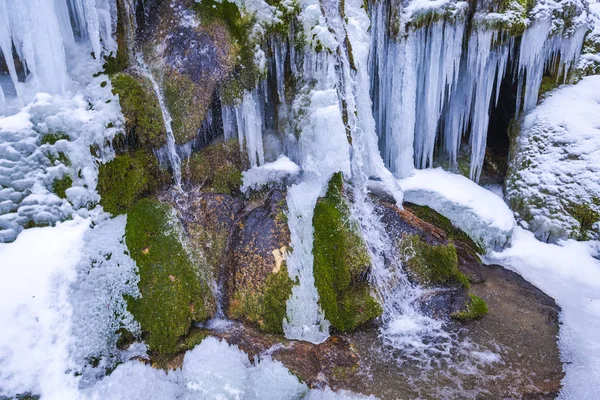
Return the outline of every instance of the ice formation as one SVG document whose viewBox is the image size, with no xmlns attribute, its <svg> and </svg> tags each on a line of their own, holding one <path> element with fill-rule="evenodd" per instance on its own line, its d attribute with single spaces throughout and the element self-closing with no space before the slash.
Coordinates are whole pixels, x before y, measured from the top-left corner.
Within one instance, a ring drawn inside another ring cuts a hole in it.
<svg viewBox="0 0 600 400">
<path fill-rule="evenodd" d="M 596 239 L 600 233 L 599 227 L 595 226 L 582 227 L 580 222 L 575 217 L 577 208 L 586 205 L 599 213 L 598 200 L 600 196 L 600 76 L 590 76 L 571 86 L 562 86 L 549 94 L 545 100 L 524 117 L 517 136 L 515 149 L 509 167 L 506 186 L 506 194 L 507 200 L 517 213 L 518 218 L 524 226 L 534 232 L 539 239 L 545 241 L 555 241 L 562 238 L 583 236 Z"/>
</svg>

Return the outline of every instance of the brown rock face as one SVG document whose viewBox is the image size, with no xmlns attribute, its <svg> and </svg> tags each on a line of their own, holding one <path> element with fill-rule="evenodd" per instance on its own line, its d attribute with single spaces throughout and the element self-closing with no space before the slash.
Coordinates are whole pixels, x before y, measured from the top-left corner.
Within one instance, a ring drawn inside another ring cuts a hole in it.
<svg viewBox="0 0 600 400">
<path fill-rule="evenodd" d="M 207 23 L 196 24 L 200 17 L 194 7 L 194 1 L 178 0 L 172 2 L 159 2 L 146 8 L 153 11 L 153 15 L 146 22 L 142 37 L 146 60 L 155 71 L 155 75 L 161 78 L 166 104 L 173 119 L 173 130 L 177 144 L 184 144 L 195 139 L 211 106 L 217 86 L 232 72 L 236 62 L 235 56 L 236 48 L 228 28 L 222 21 L 215 19 Z"/>
<path fill-rule="evenodd" d="M 230 239 L 226 277 L 226 289 L 225 308 L 229 317 L 258 327 L 268 332 L 283 333 L 282 323 L 285 316 L 285 303 L 291 292 L 292 283 L 289 277 L 285 263 L 285 258 L 289 249 L 290 235 L 287 224 L 285 193 L 274 189 L 260 204 L 250 204 L 245 213 L 238 221 Z"/>
</svg>

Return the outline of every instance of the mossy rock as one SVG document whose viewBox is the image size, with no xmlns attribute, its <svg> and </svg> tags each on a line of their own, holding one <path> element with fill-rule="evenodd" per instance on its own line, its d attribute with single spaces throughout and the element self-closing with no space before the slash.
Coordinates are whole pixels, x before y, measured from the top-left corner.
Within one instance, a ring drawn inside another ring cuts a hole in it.
<svg viewBox="0 0 600 400">
<path fill-rule="evenodd" d="M 242 184 L 242 173 L 243 165 L 242 154 L 239 148 L 239 144 L 234 140 L 229 141 L 218 141 L 211 144 L 205 148 L 194 154 L 184 162 L 182 169 L 184 172 L 184 177 L 187 182 L 196 185 L 201 185 L 203 191 L 213 193 L 219 193 L 233 195 L 240 194 L 240 188 Z"/>
<path fill-rule="evenodd" d="M 579 223 L 579 229 L 577 233 L 573 235 L 578 240 L 590 240 L 590 231 L 592 231 L 594 224 L 600 221 L 600 213 L 593 208 L 592 205 L 596 206 L 595 208 L 600 207 L 600 199 L 594 197 L 590 203 L 585 202 L 572 204 L 565 207 L 566 211 Z"/>
<path fill-rule="evenodd" d="M 470 285 L 468 278 L 458 269 L 458 259 L 456 249 L 453 243 L 449 243 L 445 245 L 438 245 L 430 244 L 424 241 L 417 235 L 405 235 L 400 241 L 400 251 L 405 261 L 404 264 L 410 276 L 424 286 L 430 287 L 441 285 L 450 285 L 457 284 L 468 288 Z"/>
<path fill-rule="evenodd" d="M 128 208 L 132 206 L 136 200 L 144 196 L 152 193 L 164 184 L 166 177 L 163 176 L 158 167 L 158 162 L 155 156 L 151 153 L 137 152 L 132 155 L 128 154 L 119 155 L 109 162 L 105 164 L 100 165 L 98 175 L 98 183 L 97 190 L 101 197 L 100 202 L 105 211 L 114 214 L 120 214 L 126 212 Z"/>
<path fill-rule="evenodd" d="M 485 254 L 485 251 L 483 247 L 471 239 L 465 232 L 454 226 L 450 220 L 429 207 L 416 205 L 411 203 L 404 203 L 404 206 L 410 210 L 415 215 L 419 218 L 443 230 L 446 234 L 447 238 L 462 242 L 471 248 L 474 253 Z"/>
<path fill-rule="evenodd" d="M 381 314 L 382 308 L 375 298 L 371 296 L 366 276 L 370 268 L 371 262 L 369 253 L 356 222 L 352 220 L 349 205 L 343 193 L 343 178 L 341 173 L 336 173 L 330 180 L 326 196 L 318 200 L 313 214 L 314 240 L 313 248 L 315 284 L 319 294 L 319 303 L 326 317 L 335 329 L 341 332 L 351 331 Z"/>
<path fill-rule="evenodd" d="M 201 272 L 180 240 L 181 228 L 173 210 L 167 205 L 151 199 L 142 199 L 130 209 L 127 219 L 126 230 L 126 244 L 131 256 L 136 262 L 140 279 L 138 286 L 141 296 L 137 298 L 128 298 L 128 309 L 140 324 L 147 344 L 152 352 L 164 356 L 172 354 L 180 350 L 179 341 L 189 330 L 192 323 L 207 320 L 214 312 L 214 299 L 207 283 L 203 280 Z"/>
<path fill-rule="evenodd" d="M 488 313 L 488 309 L 487 305 L 484 300 L 477 296 L 469 293 L 470 301 L 465 310 L 451 314 L 451 317 L 460 321 L 466 322 L 482 318 L 484 316 Z"/>
<path fill-rule="evenodd" d="M 196 136 L 200 128 L 212 101 L 212 90 L 204 86 L 198 85 L 189 78 L 174 70 L 170 70 L 166 75 L 164 79 L 164 93 L 165 103 L 172 118 L 172 127 L 176 144 L 184 144 L 193 140 Z"/>
<path fill-rule="evenodd" d="M 231 247 L 229 251 L 227 282 L 227 314 L 230 318 L 242 321 L 256 327 L 265 332 L 283 334 L 283 322 L 286 315 L 286 303 L 291 294 L 294 283 L 289 276 L 285 259 L 289 250 L 290 234 L 286 220 L 280 216 L 287 212 L 284 191 L 274 190 L 264 198 L 263 204 L 253 208 L 237 223 L 230 239 Z"/>
<path fill-rule="evenodd" d="M 53 145 L 60 140 L 65 140 L 69 141 L 70 140 L 70 136 L 63 132 L 50 132 L 43 135 L 41 141 L 42 145 L 46 144 Z"/>
<path fill-rule="evenodd" d="M 129 142 L 133 143 L 135 148 L 139 148 L 149 150 L 157 149 L 166 145 L 166 134 L 161 109 L 150 82 L 141 77 L 123 73 L 120 73 L 111 78 L 113 93 L 119 95 L 120 105 L 125 118 L 126 132 Z"/>
<path fill-rule="evenodd" d="M 70 188 L 72 186 L 73 182 L 72 178 L 68 175 L 66 175 L 61 178 L 55 179 L 52 185 L 52 189 L 55 194 L 59 197 L 63 199 L 67 198 L 66 197 L 66 190 Z"/>
</svg>

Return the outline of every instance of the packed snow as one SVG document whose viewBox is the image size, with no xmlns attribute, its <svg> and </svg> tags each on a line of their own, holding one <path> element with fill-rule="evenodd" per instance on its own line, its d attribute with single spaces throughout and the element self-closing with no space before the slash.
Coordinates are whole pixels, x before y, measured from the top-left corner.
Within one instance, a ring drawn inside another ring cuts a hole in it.
<svg viewBox="0 0 600 400">
<path fill-rule="evenodd" d="M 525 116 L 521 124 L 509 168 L 506 196 L 508 201 L 516 212 L 521 225 L 534 232 L 539 239 L 550 242 L 569 237 L 599 238 L 600 230 L 598 224 L 583 230 L 575 216 L 578 208 L 586 206 L 595 211 L 600 212 L 600 124 L 600 76 L 590 76 L 571 86 L 563 86 L 549 94 L 541 104 Z"/>
<path fill-rule="evenodd" d="M 509 244 L 513 229 L 515 224 L 513 215 L 502 199 L 463 176 L 448 172 L 440 168 L 434 169 L 416 170 L 412 176 L 398 181 L 404 191 L 405 201 L 424 206 L 428 206 L 446 217 L 457 227 L 461 229 L 466 233 L 476 242 L 482 245 L 486 249 L 494 249 L 501 248 Z"/>
</svg>

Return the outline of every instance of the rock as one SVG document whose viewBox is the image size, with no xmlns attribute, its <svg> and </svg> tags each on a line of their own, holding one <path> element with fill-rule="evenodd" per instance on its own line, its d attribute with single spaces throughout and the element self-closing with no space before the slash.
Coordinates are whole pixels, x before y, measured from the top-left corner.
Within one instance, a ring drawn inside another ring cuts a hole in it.
<svg viewBox="0 0 600 400">
<path fill-rule="evenodd" d="M 600 76 L 591 76 L 583 79 L 575 85 L 564 86 L 550 93 L 540 104 L 513 126 L 510 161 L 506 183 L 506 199 L 521 225 L 534 232 L 539 240 L 551 242 L 571 237 L 580 240 L 592 240 L 600 238 L 600 117 L 600 106 L 597 93 L 600 87 Z M 572 110 L 567 113 L 561 112 L 566 109 Z"/>
<path fill-rule="evenodd" d="M 192 141 L 196 136 L 211 106 L 214 93 L 218 86 L 230 73 L 236 64 L 239 47 L 235 43 L 232 27 L 228 22 L 241 18 L 239 11 L 233 3 L 225 2 L 213 3 L 214 8 L 206 5 L 186 0 L 178 0 L 174 2 L 160 2 L 156 7 L 155 16 L 151 17 L 145 30 L 146 35 L 145 40 L 148 44 L 147 48 L 150 53 L 146 55 L 151 67 L 159 70 L 166 104 L 173 119 L 173 129 L 176 143 L 180 145 Z M 227 9 L 229 19 L 215 13 L 222 9 Z"/>
<path fill-rule="evenodd" d="M 223 331 L 203 331 L 205 335 L 214 336 L 225 340 L 231 345 L 235 345 L 248 354 L 249 361 L 254 362 L 256 355 L 260 357 L 269 354 L 272 359 L 279 361 L 311 388 L 322 388 L 327 385 L 335 389 L 347 387 L 350 380 L 356 383 L 363 382 L 364 378 L 358 374 L 360 361 L 350 342 L 341 336 L 333 336 L 323 343 L 317 345 L 303 341 L 281 341 L 281 337 L 262 333 L 240 324 L 234 324 L 229 328 Z M 170 362 L 171 368 L 178 368 L 183 360 L 182 356 Z"/>
<path fill-rule="evenodd" d="M 208 282 L 202 279 L 204 266 L 194 260 L 180 241 L 181 228 L 173 211 L 168 205 L 155 200 L 143 199 L 131 208 L 128 214 L 126 229 L 126 244 L 133 259 L 137 264 L 140 279 L 138 285 L 141 297 L 128 300 L 128 309 L 140 324 L 145 341 L 156 357 L 160 359 L 180 351 L 179 340 L 187 334 L 193 322 L 204 321 L 215 313 L 215 302 Z"/>
<path fill-rule="evenodd" d="M 246 205 L 244 200 L 225 194 L 206 193 L 201 191 L 199 186 L 190 186 L 182 193 L 165 192 L 160 196 L 176 208 L 190 244 L 212 268 L 213 276 L 218 279 L 220 271 L 224 270 L 227 259 L 227 246 L 235 225 Z"/>
<path fill-rule="evenodd" d="M 238 142 L 234 140 L 227 141 L 217 141 L 195 153 L 183 163 L 182 168 L 184 179 L 187 183 L 200 186 L 204 192 L 221 193 L 231 195 L 239 195 L 242 182 L 242 171 L 246 165 L 245 161 L 240 150 Z"/>
<path fill-rule="evenodd" d="M 166 145 L 166 135 L 162 113 L 157 99 L 150 82 L 145 78 L 133 73 L 119 73 L 111 78 L 112 90 L 114 94 L 118 95 L 121 108 L 125 121 L 125 137 L 119 136 L 114 145 L 117 150 L 132 149 L 156 150 Z"/>
<path fill-rule="evenodd" d="M 360 229 L 351 216 L 348 202 L 343 191 L 343 178 L 341 173 L 336 173 L 330 180 L 326 196 L 317 200 L 313 216 L 314 236 L 313 252 L 315 285 L 319 294 L 319 302 L 327 319 L 338 332 L 352 331 L 383 313 L 381 306 L 371 294 L 367 277 L 371 262 L 367 247 L 360 233 Z"/>
<path fill-rule="evenodd" d="M 165 184 L 168 177 L 159 169 L 158 162 L 154 154 L 141 151 L 137 151 L 131 154 L 127 153 L 117 156 L 112 160 L 99 166 L 97 190 L 101 197 L 100 202 L 105 211 L 114 214 L 120 214 L 125 212 L 140 198 L 153 193 Z"/>
<path fill-rule="evenodd" d="M 285 261 L 290 241 L 290 235 L 287 224 L 285 193 L 274 189 L 264 200 L 264 204 L 256 205 L 250 209 L 237 221 L 229 242 L 231 246 L 228 251 L 226 279 L 226 310 L 229 317 L 257 327 L 267 332 L 283 334 L 283 320 L 286 314 L 286 302 L 291 293 L 293 283 L 288 274 Z"/>
</svg>

